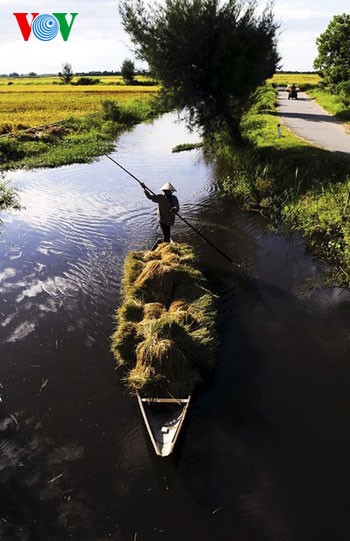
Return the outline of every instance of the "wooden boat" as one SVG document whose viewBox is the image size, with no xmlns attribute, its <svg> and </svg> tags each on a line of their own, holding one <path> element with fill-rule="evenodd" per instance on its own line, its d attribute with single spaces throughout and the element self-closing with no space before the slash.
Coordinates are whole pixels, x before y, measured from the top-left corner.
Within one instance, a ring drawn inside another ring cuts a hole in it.
<svg viewBox="0 0 350 541">
<path fill-rule="evenodd" d="M 191 395 L 186 398 L 146 398 L 137 393 L 138 403 L 149 435 L 155 451 L 158 456 L 165 457 L 170 455 L 174 448 L 189 407 Z"/>
<path fill-rule="evenodd" d="M 153 245 L 152 244 L 151 251 L 154 251 L 160 244 L 164 242 L 162 238 L 157 238 Z M 171 238 L 169 243 L 174 244 L 174 242 Z"/>
<path fill-rule="evenodd" d="M 190 403 L 191 395 L 186 398 L 161 398 L 157 397 L 153 398 L 146 398 L 137 393 L 138 404 L 141 412 L 149 435 L 156 454 L 163 457 L 169 456 L 173 450 L 185 418 Z M 159 244 L 163 242 L 162 238 L 158 238 L 153 245 L 151 250 L 155 250 Z"/>
</svg>

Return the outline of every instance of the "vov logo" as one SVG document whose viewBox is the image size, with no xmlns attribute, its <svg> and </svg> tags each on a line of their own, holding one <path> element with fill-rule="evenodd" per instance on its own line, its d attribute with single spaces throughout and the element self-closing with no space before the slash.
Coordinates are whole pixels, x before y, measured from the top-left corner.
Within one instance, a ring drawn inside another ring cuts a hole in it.
<svg viewBox="0 0 350 541">
<path fill-rule="evenodd" d="M 68 40 L 73 24 L 78 13 L 70 13 L 71 17 L 70 25 L 66 17 L 69 13 L 57 13 L 47 14 L 31 13 L 32 17 L 31 23 L 29 22 L 27 17 L 30 13 L 12 13 L 16 18 L 23 37 L 25 41 L 28 41 L 31 33 L 38 39 L 42 41 L 51 41 L 58 35 L 59 31 L 64 41 Z"/>
</svg>

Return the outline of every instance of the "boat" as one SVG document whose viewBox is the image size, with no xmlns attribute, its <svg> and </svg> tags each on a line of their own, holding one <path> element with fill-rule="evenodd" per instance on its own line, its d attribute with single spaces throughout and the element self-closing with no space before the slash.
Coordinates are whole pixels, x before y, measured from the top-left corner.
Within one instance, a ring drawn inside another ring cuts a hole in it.
<svg viewBox="0 0 350 541">
<path fill-rule="evenodd" d="M 157 238 L 153 245 L 152 244 L 151 251 L 154 251 L 160 244 L 164 242 L 162 238 Z M 174 244 L 174 242 L 172 238 L 170 240 L 171 245 L 172 244 Z"/>
<path fill-rule="evenodd" d="M 137 392 L 138 403 L 150 438 L 155 451 L 158 456 L 165 457 L 169 456 L 173 451 L 188 410 L 191 398 L 191 394 L 186 398 L 155 398 L 143 397 Z"/>
<path fill-rule="evenodd" d="M 157 398 L 143 397 L 137 392 L 138 404 L 154 449 L 157 455 L 164 457 L 169 456 L 173 451 L 190 404 L 191 394 L 186 398 L 176 398 L 172 397 L 166 398 Z M 158 238 L 150 250 L 154 250 L 164 241 L 160 238 Z M 169 242 L 173 243 L 172 238 Z"/>
<path fill-rule="evenodd" d="M 199 271 L 187 270 L 194 261 L 193 251 L 189 245 L 179 245 L 171 241 L 167 246 L 160 247 L 163 243 L 162 239 L 157 239 L 150 251 L 156 251 L 153 258 L 149 252 L 130 252 L 126 258 L 124 270 L 124 299 L 116 314 L 117 329 L 112 336 L 112 348 L 118 367 L 124 368 L 126 374 L 125 382 L 137 400 L 143 420 L 156 455 L 166 458 L 173 452 L 190 406 L 191 397 L 204 372 L 215 363 L 216 351 L 216 336 L 213 327 L 216 310 L 216 297 L 209 292 L 205 279 Z M 191 300 L 186 303 L 186 294 Z M 198 337 L 198 329 L 203 331 Z"/>
</svg>

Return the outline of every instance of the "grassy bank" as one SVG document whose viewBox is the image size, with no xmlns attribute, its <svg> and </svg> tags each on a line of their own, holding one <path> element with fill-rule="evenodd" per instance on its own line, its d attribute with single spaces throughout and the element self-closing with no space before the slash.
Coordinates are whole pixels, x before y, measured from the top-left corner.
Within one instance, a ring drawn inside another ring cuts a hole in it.
<svg viewBox="0 0 350 541">
<path fill-rule="evenodd" d="M 340 120 L 348 123 L 348 130 L 350 130 L 350 99 L 340 95 L 332 94 L 327 90 L 316 87 L 312 87 L 307 89 L 308 95 L 316 99 L 317 102 L 328 112 Z"/>
<path fill-rule="evenodd" d="M 116 314 L 116 330 L 112 337 L 112 349 L 118 367 L 123 369 L 125 383 L 131 392 L 141 391 L 150 396 L 168 396 L 168 394 L 178 397 L 187 396 L 200 381 L 204 372 L 214 367 L 216 352 L 216 335 L 215 330 L 216 302 L 203 275 L 198 269 L 192 248 L 184 244 L 160 244 L 156 250 L 144 252 L 129 252 L 125 262 L 123 280 L 123 302 Z"/>
<path fill-rule="evenodd" d="M 115 139 L 122 131 L 138 123 L 154 117 L 156 113 L 152 100 L 158 91 L 158 86 L 127 86 L 120 83 L 103 81 L 99 84 L 90 86 L 59 85 L 57 81 L 51 81 L 44 78 L 30 80 L 20 79 L 9 85 L 0 79 L 1 108 L 0 117 L 0 168 L 4 170 L 12 168 L 53 167 L 70 163 L 87 162 L 113 148 Z M 39 129 L 32 128 L 49 124 L 64 120 L 61 124 Z"/>
<path fill-rule="evenodd" d="M 349 199 L 350 189 L 349 160 L 312 146 L 295 136 L 281 125 L 281 137 L 277 137 L 277 125 L 279 121 L 275 106 L 276 97 L 275 90 L 269 85 L 261 90 L 259 101 L 246 116 L 244 123 L 244 131 L 249 143 L 248 148 L 241 152 L 233 151 L 223 136 L 217 138 L 215 150 L 218 177 L 224 190 L 238 200 L 244 208 L 257 211 L 273 220 L 280 226 L 285 223 L 293 230 L 300 232 L 314 252 L 325 261 L 332 263 L 337 270 L 339 281 L 350 283 L 350 204 Z"/>
</svg>

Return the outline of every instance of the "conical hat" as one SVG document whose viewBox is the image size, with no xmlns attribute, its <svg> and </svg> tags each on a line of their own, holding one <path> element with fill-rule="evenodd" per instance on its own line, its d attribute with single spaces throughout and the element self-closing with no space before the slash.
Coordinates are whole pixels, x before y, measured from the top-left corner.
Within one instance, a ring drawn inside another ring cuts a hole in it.
<svg viewBox="0 0 350 541">
<path fill-rule="evenodd" d="M 160 189 L 164 191 L 164 190 L 167 191 L 174 191 L 172 192 L 176 191 L 176 190 L 171 183 L 167 182 L 167 183 L 163 185 Z"/>
</svg>

